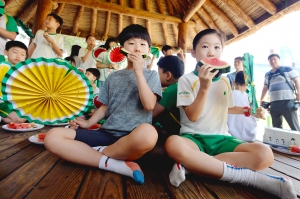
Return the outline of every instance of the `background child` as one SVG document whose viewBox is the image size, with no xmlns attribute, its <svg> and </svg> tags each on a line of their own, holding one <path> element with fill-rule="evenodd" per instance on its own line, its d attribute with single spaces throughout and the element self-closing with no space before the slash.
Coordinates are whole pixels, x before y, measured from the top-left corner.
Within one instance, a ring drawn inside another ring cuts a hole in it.
<svg viewBox="0 0 300 199">
<path fill-rule="evenodd" d="M 106 121 L 99 130 L 90 131 L 79 129 L 54 128 L 48 132 L 44 142 L 47 149 L 51 152 L 66 160 L 77 163 L 100 168 L 129 176 L 139 183 L 144 183 L 144 177 L 139 165 L 131 161 L 141 157 L 155 146 L 157 139 L 157 133 L 155 129 L 151 124 L 152 120 L 152 111 L 156 103 L 161 97 L 161 88 L 157 72 L 148 70 L 143 68 L 144 60 L 141 54 L 148 53 L 151 44 L 151 40 L 146 28 L 136 24 L 125 27 L 118 37 L 121 45 L 130 53 L 128 56 L 128 65 L 126 69 L 117 71 L 111 74 L 107 79 L 100 91 L 99 100 L 103 104 L 88 121 L 78 118 L 71 125 L 77 124 L 82 128 L 89 128 L 100 120 L 106 117 Z M 97 147 L 99 145 L 108 147 Z M 96 151 L 90 147 L 95 147 Z"/>
<path fill-rule="evenodd" d="M 172 47 L 168 45 L 164 45 L 162 48 L 162 52 L 164 56 L 172 56 L 174 52 L 173 51 Z M 177 48 L 179 49 L 174 53 L 177 53 L 177 55 L 184 63 L 185 61 L 185 56 L 182 49 L 181 48 Z"/>
<path fill-rule="evenodd" d="M 180 119 L 179 110 L 176 106 L 177 98 L 177 91 L 178 79 L 183 75 L 184 71 L 184 64 L 182 60 L 176 56 L 166 56 L 159 60 L 157 64 L 158 66 L 158 73 L 160 77 L 161 86 L 165 88 L 162 94 L 162 99 L 160 102 L 156 103 L 155 107 L 153 111 L 153 124 L 159 122 L 163 130 L 167 132 L 168 135 L 175 134 L 179 135 L 180 125 Z"/>
<path fill-rule="evenodd" d="M 81 66 L 82 62 L 81 58 L 78 57 L 80 48 L 82 48 L 78 45 L 72 45 L 70 57 L 73 57 L 75 61 L 75 66 L 77 67 Z"/>
<path fill-rule="evenodd" d="M 63 23 L 63 22 L 62 18 L 57 15 L 53 13 L 51 13 L 47 16 L 45 24 L 46 26 L 46 31 L 42 30 L 37 31 L 35 37 L 29 47 L 29 57 L 32 58 L 44 57 L 47 58 L 53 58 L 62 57 L 62 56 L 64 45 L 63 37 L 56 33 L 58 27 L 60 27 Z"/>
<path fill-rule="evenodd" d="M 8 41 L 6 44 L 4 53 L 8 58 L 8 60 L 13 66 L 17 64 L 18 62 L 23 61 L 26 59 L 27 55 L 27 46 L 23 43 L 19 41 Z M 25 119 L 21 118 L 14 112 L 9 108 L 7 102 L 3 102 L 1 99 L 0 106 L 0 115 L 5 123 L 9 123 L 13 122 L 18 123 L 22 123 L 26 121 Z"/>
<path fill-rule="evenodd" d="M 100 75 L 100 73 L 98 69 L 94 68 L 90 68 L 86 69 L 85 77 L 86 76 L 89 80 L 93 88 L 94 94 L 99 93 L 99 89 L 95 83 L 95 81 L 99 79 Z"/>
<path fill-rule="evenodd" d="M 64 59 L 69 62 L 72 66 L 76 67 L 75 59 L 73 57 L 69 56 L 70 57 L 65 57 Z"/>
<path fill-rule="evenodd" d="M 228 113 L 251 115 L 251 109 L 244 107 L 233 107 L 232 95 L 230 85 L 226 77 L 214 77 L 219 71 L 211 72 L 214 68 L 210 65 L 206 64 L 201 67 L 197 66 L 196 70 L 181 77 L 178 82 L 177 106 L 179 107 L 181 123 L 180 136 L 174 134 L 168 138 L 165 144 L 165 148 L 168 155 L 178 163 L 174 165 L 169 177 L 171 183 L 175 186 L 179 186 L 185 179 L 186 170 L 184 168 L 193 173 L 226 181 L 233 183 L 238 183 L 267 191 L 282 198 L 294 198 L 296 197 L 292 181 L 286 177 L 278 177 L 262 174 L 254 171 L 264 169 L 270 166 L 274 159 L 273 154 L 269 146 L 259 143 L 246 143 L 233 137 L 228 135 L 227 120 Z M 191 53 L 197 62 L 207 57 L 215 57 L 220 59 L 222 53 L 224 41 L 221 35 L 216 31 L 212 29 L 207 29 L 198 33 L 193 40 L 193 49 Z M 256 114 L 262 117 L 262 110 L 260 107 Z"/>
<path fill-rule="evenodd" d="M 96 40 L 94 36 L 92 35 L 88 35 L 86 38 L 87 48 L 80 48 L 78 56 L 82 61 L 81 66 L 85 72 L 87 68 L 96 68 L 96 61 L 93 57 L 92 55 L 92 51 L 95 47 L 96 44 Z"/>
<path fill-rule="evenodd" d="M 15 19 L 11 16 L 6 14 L 5 12 L 4 5 L 5 7 L 5 2 L 4 0 L 0 0 L 0 62 L 5 61 L 4 52 L 6 43 L 8 39 L 13 40 L 15 40 L 18 33 L 18 30 L 17 25 Z"/>
<path fill-rule="evenodd" d="M 233 136 L 243 141 L 248 142 L 254 142 L 256 137 L 257 129 L 257 125 L 255 117 L 251 115 L 250 117 L 245 117 L 244 115 L 234 114 L 230 114 L 229 113 L 227 122 L 229 130 L 229 133 Z M 246 87 L 244 77 L 244 71 L 240 71 L 236 73 L 235 79 L 233 82 L 233 87 L 236 89 L 232 91 L 232 95 L 234 103 L 235 106 L 239 106 L 243 107 L 246 106 L 250 106 L 249 103 L 248 96 L 246 92 Z"/>
</svg>

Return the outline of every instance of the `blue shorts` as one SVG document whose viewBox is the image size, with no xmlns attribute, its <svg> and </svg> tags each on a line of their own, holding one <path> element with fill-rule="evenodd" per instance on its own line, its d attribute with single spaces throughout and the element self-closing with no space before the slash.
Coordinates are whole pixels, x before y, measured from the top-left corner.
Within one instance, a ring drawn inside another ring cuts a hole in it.
<svg viewBox="0 0 300 199">
<path fill-rule="evenodd" d="M 101 129 L 95 130 L 77 129 L 75 130 L 76 132 L 75 140 L 83 142 L 92 147 L 99 146 L 108 146 L 114 143 L 122 137 L 117 137 L 111 136 L 111 134 L 106 131 L 105 130 L 100 128 Z"/>
</svg>

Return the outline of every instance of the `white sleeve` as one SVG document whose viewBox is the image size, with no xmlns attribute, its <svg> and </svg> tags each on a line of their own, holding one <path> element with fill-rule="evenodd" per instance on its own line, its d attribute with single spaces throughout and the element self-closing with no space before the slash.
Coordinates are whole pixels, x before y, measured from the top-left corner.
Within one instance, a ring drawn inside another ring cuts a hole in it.
<svg viewBox="0 0 300 199">
<path fill-rule="evenodd" d="M 32 42 L 36 44 L 38 43 L 38 38 L 37 38 L 41 33 L 42 35 L 42 30 L 38 30 L 36 33 L 34 38 Z"/>
<path fill-rule="evenodd" d="M 78 56 L 81 60 L 82 56 L 83 58 L 85 54 L 84 51 L 85 53 L 85 48 L 80 48 L 78 55 Z"/>
<path fill-rule="evenodd" d="M 188 79 L 184 76 L 182 76 L 181 78 L 180 76 L 178 83 L 177 100 L 177 107 L 184 106 L 188 106 L 193 103 L 194 99 L 195 101 L 195 96 L 193 91 L 189 83 Z"/>
<path fill-rule="evenodd" d="M 58 46 L 62 51 L 64 48 L 64 40 L 63 36 L 60 36 L 59 39 Z"/>
</svg>

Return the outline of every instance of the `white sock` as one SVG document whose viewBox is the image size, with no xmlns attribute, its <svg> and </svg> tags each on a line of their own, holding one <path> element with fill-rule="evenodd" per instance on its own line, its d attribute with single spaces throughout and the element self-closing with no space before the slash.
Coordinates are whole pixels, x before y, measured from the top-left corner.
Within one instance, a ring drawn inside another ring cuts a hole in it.
<svg viewBox="0 0 300 199">
<path fill-rule="evenodd" d="M 227 181 L 231 183 L 239 183 L 247 186 L 251 186 L 265 191 L 273 194 L 281 198 L 290 199 L 295 199 L 296 197 L 293 184 L 291 180 L 287 177 L 282 177 L 274 176 L 266 174 L 259 173 L 245 168 L 238 167 L 228 164 L 224 162 L 224 172 L 222 178 L 219 180 L 226 181 Z"/>
<path fill-rule="evenodd" d="M 91 147 L 94 149 L 100 152 L 102 152 L 104 149 L 105 148 L 108 146 L 97 146 L 95 147 Z"/>
<path fill-rule="evenodd" d="M 100 160 L 99 163 L 99 168 L 117 173 L 131 177 L 137 182 L 141 184 L 145 183 L 144 182 L 144 175 L 141 169 L 137 163 L 128 161 L 118 160 L 113 159 L 103 155 Z"/>
<path fill-rule="evenodd" d="M 170 183 L 174 186 L 178 187 L 186 178 L 186 177 L 184 176 L 190 172 L 184 168 L 181 164 L 177 163 L 176 162 L 173 166 L 172 170 L 169 175 Z"/>
</svg>

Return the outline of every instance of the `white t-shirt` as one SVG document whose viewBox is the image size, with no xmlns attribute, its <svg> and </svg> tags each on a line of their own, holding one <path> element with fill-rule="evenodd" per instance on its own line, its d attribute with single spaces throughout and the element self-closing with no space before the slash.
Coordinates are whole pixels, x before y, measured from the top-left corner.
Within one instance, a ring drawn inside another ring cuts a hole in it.
<svg viewBox="0 0 300 199">
<path fill-rule="evenodd" d="M 228 108 L 233 107 L 231 88 L 228 79 L 225 77 L 221 77 L 218 81 L 212 82 L 211 86 L 208 92 L 204 107 L 202 112 L 196 123 L 189 120 L 182 107 L 183 106 L 188 106 L 193 103 L 196 97 L 200 87 L 199 77 L 192 72 L 181 77 L 178 82 L 177 102 L 177 106 L 180 111 L 180 117 L 181 125 L 180 134 L 185 133 L 196 134 L 225 135 L 229 135 L 228 130 L 227 124 Z"/>
<path fill-rule="evenodd" d="M 229 130 L 229 133 L 233 136 L 243 141 L 250 142 L 251 142 L 255 141 L 257 130 L 257 125 L 255 117 L 252 116 L 248 117 L 243 116 L 245 115 L 237 114 L 229 114 L 228 117 L 228 122 L 227 122 Z M 241 106 L 239 107 L 249 106 L 249 103 L 247 94 L 248 93 L 237 90 L 233 90 L 232 93 L 235 107 L 236 106 Z"/>
<path fill-rule="evenodd" d="M 46 58 L 55 58 L 59 57 L 57 55 L 52 48 L 49 42 L 43 36 L 45 31 L 43 30 L 38 30 L 36 34 L 34 40 L 33 38 L 33 43 L 37 44 L 36 45 L 36 47 L 32 54 L 31 58 L 45 57 Z M 49 37 L 52 38 L 58 47 L 59 49 L 63 50 L 64 46 L 64 42 L 63 37 L 59 34 L 49 34 Z"/>
<path fill-rule="evenodd" d="M 85 62 L 82 61 L 81 66 L 84 70 L 85 71 L 87 70 L 85 69 L 92 68 L 96 68 L 96 61 L 92 56 L 92 51 L 90 54 L 85 61 Z M 82 60 L 82 57 L 84 57 L 88 51 L 88 49 L 86 48 L 80 48 L 79 52 L 78 57 Z"/>
</svg>

